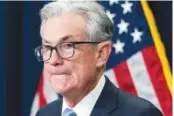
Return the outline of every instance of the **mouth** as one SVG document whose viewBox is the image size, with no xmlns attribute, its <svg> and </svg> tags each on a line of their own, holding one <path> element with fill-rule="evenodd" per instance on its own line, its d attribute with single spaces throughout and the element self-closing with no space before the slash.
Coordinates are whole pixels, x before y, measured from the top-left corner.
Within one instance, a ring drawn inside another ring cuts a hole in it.
<svg viewBox="0 0 174 116">
<path fill-rule="evenodd" d="M 53 76 L 58 76 L 69 75 L 68 73 L 52 73 Z"/>
<path fill-rule="evenodd" d="M 52 70 L 48 70 L 48 74 L 49 73 L 52 75 L 68 75 L 70 74 L 66 71 L 58 71 L 54 70 L 56 71 Z"/>
</svg>

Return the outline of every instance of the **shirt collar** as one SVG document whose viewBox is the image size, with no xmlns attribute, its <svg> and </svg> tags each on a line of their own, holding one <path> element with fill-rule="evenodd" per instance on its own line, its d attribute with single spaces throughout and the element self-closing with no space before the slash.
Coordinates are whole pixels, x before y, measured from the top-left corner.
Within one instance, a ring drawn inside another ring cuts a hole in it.
<svg viewBox="0 0 174 116">
<path fill-rule="evenodd" d="M 106 82 L 104 75 L 105 74 L 103 74 L 100 79 L 98 83 L 95 88 L 80 101 L 74 108 L 70 108 L 66 103 L 63 97 L 62 114 L 63 112 L 66 108 L 68 108 L 72 109 L 76 112 L 77 116 L 90 116 L 92 110 L 94 106 L 102 91 L 105 84 L 105 80 Z"/>
</svg>

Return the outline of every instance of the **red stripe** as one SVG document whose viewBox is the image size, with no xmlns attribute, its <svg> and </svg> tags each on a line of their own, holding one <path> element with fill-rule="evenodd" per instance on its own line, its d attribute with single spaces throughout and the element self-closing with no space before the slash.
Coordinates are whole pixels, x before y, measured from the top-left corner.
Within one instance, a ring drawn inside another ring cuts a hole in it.
<svg viewBox="0 0 174 116">
<path fill-rule="evenodd" d="M 47 104 L 46 100 L 44 96 L 43 90 L 44 84 L 43 76 L 42 75 L 39 83 L 38 91 L 39 99 L 39 104 L 40 108 Z"/>
<path fill-rule="evenodd" d="M 119 87 L 123 90 L 133 94 L 136 95 L 137 95 L 137 93 L 131 77 L 128 67 L 126 63 L 127 62 L 123 62 L 117 66 L 113 68 L 113 70 L 116 76 L 116 79 L 118 82 Z"/>
<path fill-rule="evenodd" d="M 172 97 L 170 93 L 166 83 L 164 74 L 163 73 L 162 66 L 157 54 L 155 47 L 151 47 L 144 49 L 142 52 L 147 69 L 150 76 L 150 78 L 152 83 L 157 96 L 160 103 L 160 105 L 162 109 L 164 116 L 172 116 Z"/>
</svg>

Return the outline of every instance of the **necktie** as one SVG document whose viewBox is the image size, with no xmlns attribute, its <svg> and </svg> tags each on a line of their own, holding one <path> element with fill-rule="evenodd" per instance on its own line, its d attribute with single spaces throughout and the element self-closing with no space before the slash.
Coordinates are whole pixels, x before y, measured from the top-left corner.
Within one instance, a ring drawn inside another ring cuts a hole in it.
<svg viewBox="0 0 174 116">
<path fill-rule="evenodd" d="M 63 112 L 63 116 L 77 116 L 77 115 L 72 109 L 66 108 Z"/>
</svg>

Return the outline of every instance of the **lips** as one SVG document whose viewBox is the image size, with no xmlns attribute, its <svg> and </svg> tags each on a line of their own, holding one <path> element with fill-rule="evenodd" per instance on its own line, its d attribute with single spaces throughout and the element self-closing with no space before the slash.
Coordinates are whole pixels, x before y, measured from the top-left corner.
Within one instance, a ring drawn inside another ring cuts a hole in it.
<svg viewBox="0 0 174 116">
<path fill-rule="evenodd" d="M 69 74 L 67 71 L 55 70 L 49 69 L 48 72 L 53 75 L 64 75 L 67 74 L 65 75 Z"/>
<path fill-rule="evenodd" d="M 70 75 L 64 74 L 51 74 L 51 80 L 52 78 L 55 82 L 55 80 L 60 81 L 62 81 L 62 79 L 65 80 L 67 80 L 69 76 Z"/>
<path fill-rule="evenodd" d="M 58 68 L 50 66 L 46 67 L 45 68 L 45 72 L 46 70 L 49 74 L 57 76 L 56 75 L 58 76 L 59 75 L 70 75 L 70 71 L 69 71 L 66 69 L 62 67 L 60 68 L 61 67 Z"/>
<path fill-rule="evenodd" d="M 69 73 L 65 72 L 60 72 L 62 73 L 56 72 L 57 73 L 51 72 L 52 75 L 58 75 L 56 76 L 61 75 L 69 75 Z"/>
<path fill-rule="evenodd" d="M 61 74 L 51 74 L 54 76 L 60 76 L 67 75 L 69 74 L 63 73 Z"/>
</svg>

